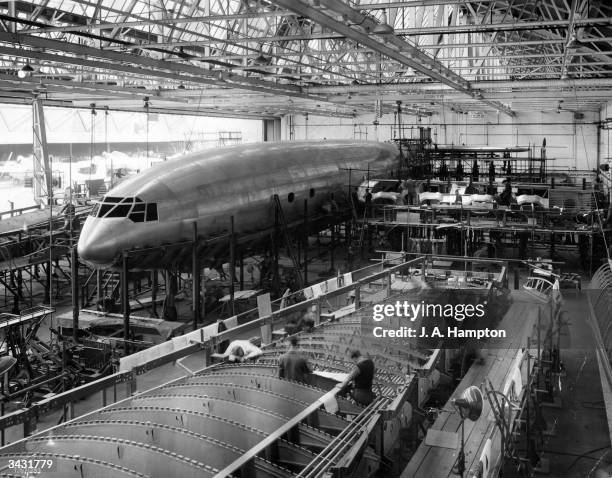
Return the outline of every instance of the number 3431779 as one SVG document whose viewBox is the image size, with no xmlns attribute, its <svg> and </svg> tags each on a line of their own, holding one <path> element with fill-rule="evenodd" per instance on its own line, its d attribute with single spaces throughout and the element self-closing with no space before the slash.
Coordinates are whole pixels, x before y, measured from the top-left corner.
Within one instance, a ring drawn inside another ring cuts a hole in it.
<svg viewBox="0 0 612 478">
<path fill-rule="evenodd" d="M 51 459 L 22 458 L 24 459 L 8 459 L 7 464 L 9 469 L 20 474 L 19 472 L 26 473 L 27 475 L 43 473 L 49 471 L 54 471 L 56 465 L 55 460 Z"/>
</svg>

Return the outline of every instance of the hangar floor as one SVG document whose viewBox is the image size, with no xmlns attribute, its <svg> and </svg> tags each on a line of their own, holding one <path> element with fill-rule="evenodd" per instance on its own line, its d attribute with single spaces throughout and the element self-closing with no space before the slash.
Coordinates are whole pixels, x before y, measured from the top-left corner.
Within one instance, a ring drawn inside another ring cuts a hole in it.
<svg viewBox="0 0 612 478">
<path fill-rule="evenodd" d="M 566 334 L 572 339 L 570 347 L 562 350 L 562 360 L 566 367 L 567 376 L 563 378 L 563 386 L 560 393 L 562 408 L 545 408 L 545 419 L 549 422 L 556 422 L 555 434 L 547 439 L 543 450 L 547 450 L 544 456 L 550 460 L 550 476 L 569 478 L 579 478 L 589 476 L 598 463 L 603 466 L 612 462 L 612 451 L 597 360 L 594 349 L 594 340 L 591 329 L 582 326 L 582 322 L 572 319 L 585 315 L 586 299 L 584 291 L 577 294 L 568 290 L 564 295 L 563 309 L 567 311 L 566 318 L 568 325 Z M 588 284 L 582 288 L 587 289 Z"/>
</svg>

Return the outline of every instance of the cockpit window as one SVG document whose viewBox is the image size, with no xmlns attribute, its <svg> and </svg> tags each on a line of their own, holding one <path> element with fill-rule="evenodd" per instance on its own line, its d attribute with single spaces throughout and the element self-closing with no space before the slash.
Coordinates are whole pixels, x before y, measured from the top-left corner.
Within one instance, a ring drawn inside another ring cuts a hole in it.
<svg viewBox="0 0 612 478">
<path fill-rule="evenodd" d="M 100 205 L 100 207 L 97 218 L 98 217 L 104 217 L 113 207 L 113 205 L 111 204 L 104 204 L 104 203 Z"/>
<path fill-rule="evenodd" d="M 157 208 L 157 204 L 155 203 L 149 203 L 147 204 L 146 213 L 146 220 L 149 221 L 157 221 L 158 219 Z"/>
<path fill-rule="evenodd" d="M 129 204 L 121 204 L 116 206 L 104 217 L 115 217 L 119 218 L 123 217 L 127 217 L 129 213 L 132 206 Z"/>
<path fill-rule="evenodd" d="M 147 203 L 137 197 L 109 197 L 107 196 L 99 203 L 95 205 L 90 214 L 92 216 L 100 218 L 128 218 L 134 222 L 158 221 L 157 203 Z"/>
<path fill-rule="evenodd" d="M 134 222 L 144 222 L 145 220 L 145 212 L 146 204 L 143 202 L 136 202 L 130 213 L 129 218 L 131 220 Z"/>
</svg>

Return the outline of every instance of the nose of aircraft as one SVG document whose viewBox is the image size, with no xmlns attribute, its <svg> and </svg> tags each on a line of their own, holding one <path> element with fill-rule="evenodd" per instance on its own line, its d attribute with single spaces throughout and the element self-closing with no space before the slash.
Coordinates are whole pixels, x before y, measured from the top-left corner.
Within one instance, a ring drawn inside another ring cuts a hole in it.
<svg viewBox="0 0 612 478">
<path fill-rule="evenodd" d="M 115 255 L 117 246 L 113 238 L 112 234 L 109 234 L 104 225 L 100 223 L 100 219 L 88 217 L 84 225 L 80 235 L 77 247 L 79 257 L 85 261 L 101 266 L 105 266 L 111 264 Z"/>
</svg>

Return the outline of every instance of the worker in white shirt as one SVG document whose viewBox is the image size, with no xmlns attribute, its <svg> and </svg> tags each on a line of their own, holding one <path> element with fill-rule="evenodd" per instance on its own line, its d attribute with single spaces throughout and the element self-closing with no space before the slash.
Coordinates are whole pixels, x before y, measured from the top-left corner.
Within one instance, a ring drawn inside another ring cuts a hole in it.
<svg viewBox="0 0 612 478">
<path fill-rule="evenodd" d="M 262 354 L 261 349 L 247 340 L 235 340 L 230 343 L 224 354 L 230 362 L 243 362 L 257 357 Z"/>
</svg>

